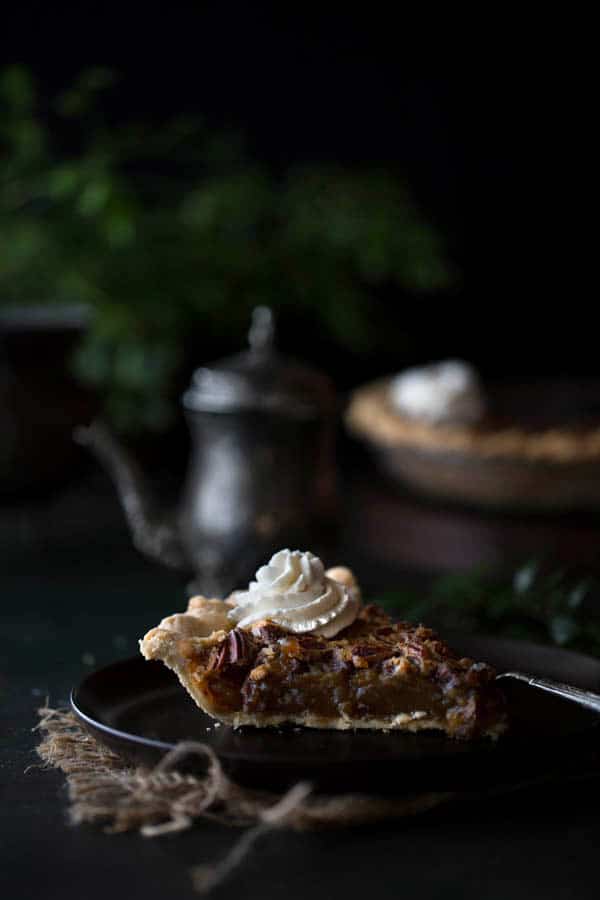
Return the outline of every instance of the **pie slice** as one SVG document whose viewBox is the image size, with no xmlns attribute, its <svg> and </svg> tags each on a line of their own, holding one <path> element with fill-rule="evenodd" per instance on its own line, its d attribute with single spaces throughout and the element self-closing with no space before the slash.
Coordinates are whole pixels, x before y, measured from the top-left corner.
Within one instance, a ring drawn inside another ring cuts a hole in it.
<svg viewBox="0 0 600 900">
<path fill-rule="evenodd" d="M 242 627 L 233 624 L 229 615 L 236 601 L 195 597 L 190 600 L 187 613 L 172 615 L 146 634 L 139 646 L 145 658 L 161 660 L 175 672 L 198 706 L 214 718 L 233 726 L 271 726 L 286 723 L 325 729 L 444 730 L 449 736 L 466 739 L 484 736 L 496 737 L 506 729 L 504 698 L 495 683 L 495 672 L 489 665 L 458 656 L 431 629 L 402 622 L 396 623 L 376 605 L 363 606 L 354 622 L 331 638 L 315 634 L 294 634 L 267 618 Z"/>
</svg>

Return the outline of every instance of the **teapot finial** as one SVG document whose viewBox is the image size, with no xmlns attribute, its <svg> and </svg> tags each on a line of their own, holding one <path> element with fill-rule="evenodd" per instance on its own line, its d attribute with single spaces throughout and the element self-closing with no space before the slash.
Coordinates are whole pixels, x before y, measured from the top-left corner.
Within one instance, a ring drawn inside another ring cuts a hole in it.
<svg viewBox="0 0 600 900">
<path fill-rule="evenodd" d="M 269 307 L 260 305 L 253 309 L 251 323 L 248 333 L 248 340 L 251 350 L 257 352 L 265 351 L 271 349 L 274 343 L 275 328 L 273 312 Z"/>
</svg>

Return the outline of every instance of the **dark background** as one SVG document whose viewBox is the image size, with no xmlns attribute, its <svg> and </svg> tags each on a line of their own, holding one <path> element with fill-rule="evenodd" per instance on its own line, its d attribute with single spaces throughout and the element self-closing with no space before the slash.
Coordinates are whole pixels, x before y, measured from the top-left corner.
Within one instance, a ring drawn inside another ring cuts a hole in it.
<svg viewBox="0 0 600 900">
<path fill-rule="evenodd" d="M 593 234 L 580 207 L 591 206 L 593 184 L 582 148 L 590 118 L 585 83 L 577 65 L 567 65 L 565 23 L 552 32 L 552 23 L 490 10 L 489 20 L 441 16 L 438 10 L 420 9 L 420 18 L 401 9 L 395 18 L 381 9 L 331 8 L 324 12 L 265 3 L 170 4 L 169 9 L 123 4 L 87 4 L 85 10 L 59 4 L 49 12 L 30 3 L 6 12 L 4 60 L 30 64 L 48 100 L 71 83 L 86 66 L 101 64 L 113 68 L 120 74 L 119 86 L 108 95 L 105 112 L 112 123 L 144 118 L 159 126 L 177 113 L 202 114 L 211 128 L 242 130 L 254 158 L 282 171 L 292 163 L 333 161 L 355 165 L 390 165 L 402 173 L 418 205 L 439 231 L 456 274 L 455 286 L 433 296 L 390 296 L 386 309 L 390 334 L 398 334 L 398 350 L 381 354 L 376 346 L 359 356 L 314 332 L 310 320 L 286 311 L 279 320 L 279 345 L 332 373 L 342 392 L 369 378 L 410 365 L 447 357 L 466 357 L 488 377 L 598 374 L 593 267 Z M 4 341 L 8 364 L 37 387 L 56 363 L 39 344 L 12 336 Z M 195 366 L 241 348 L 246 336 L 241 333 L 192 344 L 172 395 L 178 397 Z M 185 431 L 180 423 L 177 460 L 185 454 Z M 73 416 L 90 417 L 94 404 L 74 409 Z M 65 365 L 71 346 L 67 340 L 63 354 Z M 47 396 L 60 389 L 46 383 Z"/>
<path fill-rule="evenodd" d="M 491 11 L 488 21 L 444 17 L 436 10 L 422 10 L 420 19 L 401 10 L 395 19 L 383 10 L 340 8 L 321 13 L 277 4 L 202 3 L 197 10 L 180 3 L 158 12 L 146 7 L 88 4 L 85 11 L 59 7 L 47 21 L 40 10 L 10 11 L 11 56 L 32 61 L 48 92 L 65 86 L 86 62 L 112 64 L 123 76 L 109 113 L 117 120 L 141 113 L 159 123 L 178 111 L 202 112 L 213 126 L 242 128 L 256 157 L 283 168 L 291 162 L 331 160 L 356 163 L 394 163 L 404 174 L 419 205 L 441 232 L 460 277 L 454 290 L 432 300 L 408 298 L 401 309 L 390 303 L 390 325 L 408 334 L 405 362 L 452 356 L 467 356 L 489 374 L 596 373 L 592 288 L 587 276 L 590 254 L 581 210 L 572 204 L 587 204 L 581 190 L 587 174 L 579 145 L 588 117 L 578 118 L 586 90 L 575 66 L 566 64 L 566 47 L 550 19 L 542 23 Z M 284 338 L 293 350 L 297 323 L 283 324 Z M 315 362 L 327 358 L 328 348 L 314 348 Z M 352 358 L 338 358 L 336 365 L 352 367 Z"/>
</svg>

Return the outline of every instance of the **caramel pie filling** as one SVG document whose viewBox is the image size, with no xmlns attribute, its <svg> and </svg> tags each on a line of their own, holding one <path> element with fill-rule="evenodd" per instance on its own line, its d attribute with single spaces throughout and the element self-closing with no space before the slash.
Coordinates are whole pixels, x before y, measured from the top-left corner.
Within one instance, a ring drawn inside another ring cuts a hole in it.
<svg viewBox="0 0 600 900">
<path fill-rule="evenodd" d="M 191 654 L 188 662 L 190 677 L 210 695 L 216 716 L 240 713 L 262 717 L 298 718 L 309 712 L 319 720 L 376 721 L 393 727 L 399 716 L 428 723 L 456 737 L 468 738 L 487 733 L 495 734 L 503 730 L 505 717 L 503 697 L 494 682 L 495 672 L 490 666 L 459 657 L 429 629 L 404 623 L 392 624 L 388 616 L 376 607 L 366 606 L 355 623 L 332 639 L 308 635 L 293 635 L 268 620 L 246 628 L 237 628 L 222 636 L 213 646 Z"/>
</svg>

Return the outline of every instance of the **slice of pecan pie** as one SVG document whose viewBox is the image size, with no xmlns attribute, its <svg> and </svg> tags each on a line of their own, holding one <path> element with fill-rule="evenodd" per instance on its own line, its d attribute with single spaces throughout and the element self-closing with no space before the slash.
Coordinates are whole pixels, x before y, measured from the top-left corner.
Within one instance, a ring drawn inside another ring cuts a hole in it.
<svg viewBox="0 0 600 900">
<path fill-rule="evenodd" d="M 405 730 L 440 729 L 455 738 L 496 737 L 507 727 L 503 698 L 494 681 L 495 673 L 491 666 L 458 656 L 428 628 L 391 620 L 384 611 L 373 605 L 364 606 L 351 624 L 331 638 L 316 633 L 296 634 L 266 617 L 242 626 L 231 621 L 236 597 L 226 601 L 197 597 L 190 599 L 187 613 L 167 617 L 140 642 L 141 652 L 148 659 L 160 659 L 177 674 L 184 687 L 207 714 L 234 726 L 272 726 L 288 722 L 313 728 Z"/>
</svg>

